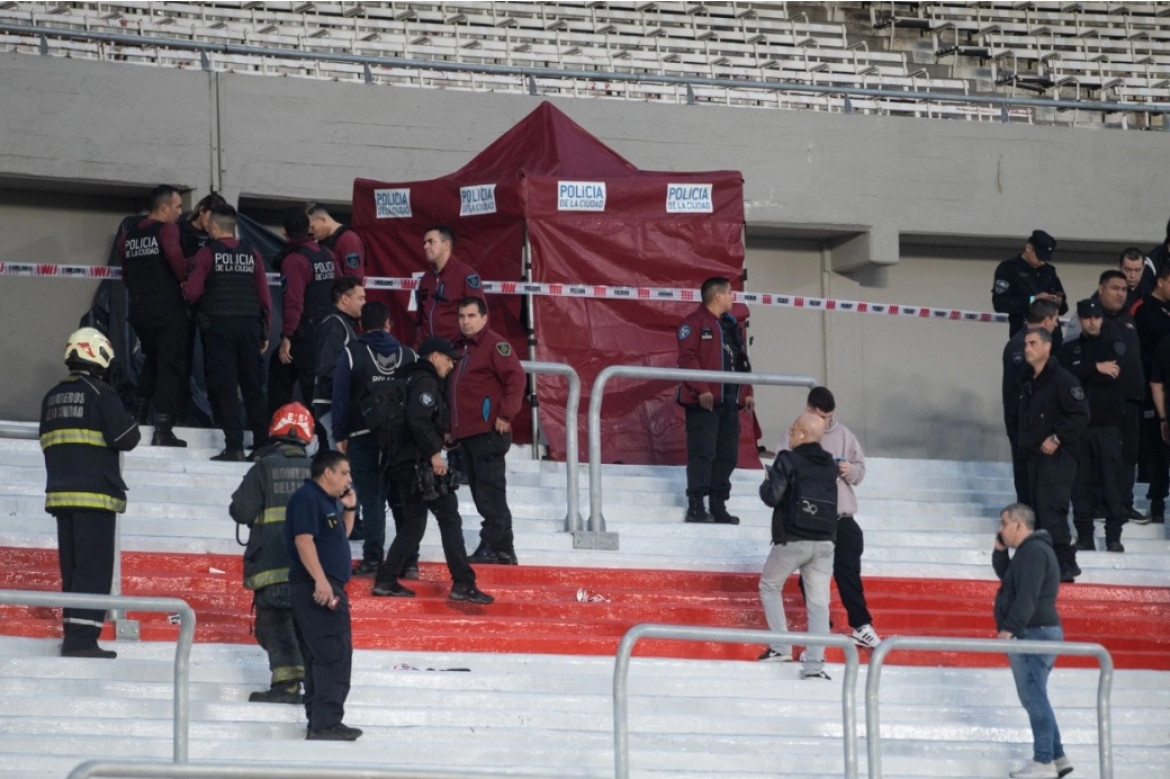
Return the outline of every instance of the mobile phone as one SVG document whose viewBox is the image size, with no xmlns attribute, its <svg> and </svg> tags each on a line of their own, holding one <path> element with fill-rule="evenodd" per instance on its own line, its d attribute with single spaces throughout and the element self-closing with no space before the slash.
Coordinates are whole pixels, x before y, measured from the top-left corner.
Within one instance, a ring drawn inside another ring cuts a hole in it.
<svg viewBox="0 0 1170 779">
<path fill-rule="evenodd" d="M 996 538 L 997 542 L 1001 545 L 1006 546 L 1006 542 L 1004 540 L 1001 532 L 996 532 Z"/>
</svg>

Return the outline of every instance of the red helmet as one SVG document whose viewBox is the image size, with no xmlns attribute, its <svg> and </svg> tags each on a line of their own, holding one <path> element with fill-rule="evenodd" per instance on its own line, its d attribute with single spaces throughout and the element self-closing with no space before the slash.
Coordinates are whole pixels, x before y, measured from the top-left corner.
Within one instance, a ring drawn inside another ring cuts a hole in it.
<svg viewBox="0 0 1170 779">
<path fill-rule="evenodd" d="M 314 432 L 314 421 L 310 412 L 301 403 L 294 402 L 283 405 L 276 411 L 272 419 L 269 431 L 270 438 L 285 440 L 307 446 L 313 440 Z"/>
</svg>

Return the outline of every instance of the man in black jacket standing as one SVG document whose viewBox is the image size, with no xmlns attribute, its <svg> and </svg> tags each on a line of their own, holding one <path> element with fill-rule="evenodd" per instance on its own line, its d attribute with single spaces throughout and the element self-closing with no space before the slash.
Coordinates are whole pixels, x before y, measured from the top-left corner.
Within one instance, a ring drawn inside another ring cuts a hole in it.
<svg viewBox="0 0 1170 779">
<path fill-rule="evenodd" d="M 998 638 L 1005 640 L 1063 641 L 1063 633 L 1056 604 L 1061 572 L 1047 531 L 1035 529 L 1035 515 L 1028 506 L 1017 503 L 1002 509 L 1000 527 L 995 539 L 992 560 L 994 569 L 1001 582 L 994 604 L 994 614 Z M 1009 773 L 1015 779 L 1056 779 L 1072 772 L 1073 768 L 1064 751 L 1059 730 L 1047 693 L 1047 679 L 1055 661 L 1056 655 L 1012 653 L 1008 657 L 1020 701 L 1028 715 L 1033 735 L 1033 760 L 1019 770 Z M 1009 560 L 1008 548 L 1016 552 Z"/>
<path fill-rule="evenodd" d="M 495 599 L 476 588 L 476 576 L 468 561 L 454 484 L 442 454 L 445 433 L 450 427 L 450 416 L 443 385 L 460 356 L 445 338 L 429 337 L 421 342 L 418 360 L 407 367 L 404 376 L 407 382 L 404 425 L 390 454 L 389 475 L 402 502 L 402 523 L 378 573 L 372 593 L 377 596 L 414 597 L 415 592 L 400 585 L 397 578 L 406 561 L 416 556 L 425 528 L 428 509 L 435 514 L 439 526 L 445 558 L 454 583 L 448 599 L 487 605 Z"/>
<path fill-rule="evenodd" d="M 1022 381 L 1013 423 L 1018 427 L 1018 445 L 1028 458 L 1030 504 L 1034 507 L 1039 527 L 1051 534 L 1054 549 L 1061 566 L 1061 581 L 1072 581 L 1081 572 L 1076 563 L 1076 549 L 1072 546 L 1068 520 L 1068 509 L 1078 464 L 1077 451 L 1080 438 L 1089 420 L 1089 409 L 1084 390 L 1074 376 L 1060 366 L 1051 354 L 1051 334 L 1040 328 L 1030 328 L 1025 337 L 1025 359 L 1033 373 Z"/>
<path fill-rule="evenodd" d="M 1028 484 L 1027 459 L 1018 446 L 1018 426 L 1013 424 L 1014 412 L 1018 397 L 1020 381 L 1032 373 L 1024 358 L 1024 347 L 1025 329 L 1011 336 L 1002 353 L 1002 398 L 1005 426 L 1011 449 L 1014 485 L 1018 502 L 1027 502 L 1029 489 Z M 1027 320 L 1028 327 L 1040 327 L 1052 333 L 1059 329 L 1058 305 L 1050 300 L 1036 300 L 1029 306 Z"/>
<path fill-rule="evenodd" d="M 1049 263 L 1057 243 L 1047 232 L 1035 230 L 1026 242 L 1023 251 L 1015 257 L 1001 262 L 995 271 L 992 299 L 994 311 L 1009 315 L 1009 336 L 1014 335 L 1024 328 L 1029 305 L 1036 300 L 1049 300 L 1057 304 L 1061 315 L 1069 311 L 1063 287 L 1054 267 Z M 1055 334 L 1056 348 L 1059 348 L 1061 335 L 1058 328 Z"/>
</svg>

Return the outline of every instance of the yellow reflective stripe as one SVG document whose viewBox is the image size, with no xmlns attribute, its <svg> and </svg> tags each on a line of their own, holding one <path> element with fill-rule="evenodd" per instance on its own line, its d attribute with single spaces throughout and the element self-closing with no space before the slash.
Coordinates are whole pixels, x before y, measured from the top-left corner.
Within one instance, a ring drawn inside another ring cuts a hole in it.
<svg viewBox="0 0 1170 779">
<path fill-rule="evenodd" d="M 285 521 L 286 515 L 286 511 L 284 507 L 266 508 L 253 524 L 265 524 L 276 523 Z"/>
<path fill-rule="evenodd" d="M 248 589 L 253 590 L 258 590 L 273 585 L 287 582 L 289 569 L 287 567 L 262 572 L 246 578 L 243 585 Z"/>
<path fill-rule="evenodd" d="M 84 429 L 62 429 L 45 433 L 40 436 L 40 443 L 43 450 L 55 445 L 70 444 L 90 445 L 94 446 L 107 447 L 104 435 L 99 431 Z"/>
<path fill-rule="evenodd" d="M 51 492 L 46 495 L 46 510 L 57 508 L 82 508 L 118 512 L 124 512 L 126 507 L 126 500 L 98 493 L 78 492 Z"/>
<path fill-rule="evenodd" d="M 304 670 L 303 666 L 290 666 L 286 667 L 279 667 L 272 670 L 272 684 L 294 681 L 298 682 L 304 679 Z"/>
</svg>

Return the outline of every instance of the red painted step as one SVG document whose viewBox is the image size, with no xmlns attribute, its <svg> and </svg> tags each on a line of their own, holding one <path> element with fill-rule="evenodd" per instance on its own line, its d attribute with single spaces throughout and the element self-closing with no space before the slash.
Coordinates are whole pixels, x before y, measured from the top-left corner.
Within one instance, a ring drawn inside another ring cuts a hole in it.
<svg viewBox="0 0 1170 779">
<path fill-rule="evenodd" d="M 517 652 L 612 655 L 629 627 L 644 622 L 764 629 L 755 574 L 653 570 L 479 566 L 479 586 L 498 598 L 491 607 L 451 602 L 445 565 L 423 563 L 421 581 L 406 583 L 419 594 L 415 599 L 375 598 L 369 594 L 371 579 L 356 579 L 350 584 L 355 644 L 358 648 L 439 651 Z M 197 642 L 250 643 L 251 595 L 241 587 L 242 562 L 239 556 L 129 553 L 123 556 L 123 591 L 128 594 L 184 598 L 198 614 Z M 1150 628 L 1170 617 L 1170 588 L 1093 585 L 1064 585 L 1059 602 L 1068 640 L 1100 642 L 1110 649 L 1117 667 L 1170 670 L 1170 640 Z M 990 581 L 875 578 L 865 580 L 869 605 L 882 635 L 992 636 L 991 606 L 997 585 Z M 44 590 L 59 589 L 55 550 L 0 547 L 0 588 Z M 636 654 L 643 656 L 752 660 L 762 647 L 731 644 L 648 641 L 639 643 Z M 58 610 L 0 606 L 0 634 L 48 637 L 61 635 Z M 1004 656 L 944 653 L 897 652 L 891 662 L 911 665 L 1006 666 Z M 139 621 L 143 640 L 174 641 L 179 631 L 163 614 L 131 613 Z M 794 631 L 806 627 L 795 578 L 784 589 Z M 834 596 L 831 613 L 838 632 L 846 632 L 844 610 Z M 1092 667 L 1090 658 L 1060 658 L 1061 666 Z M 578 602 L 578 589 L 604 596 L 608 601 Z M 829 660 L 840 662 L 842 653 L 830 649 Z"/>
</svg>

